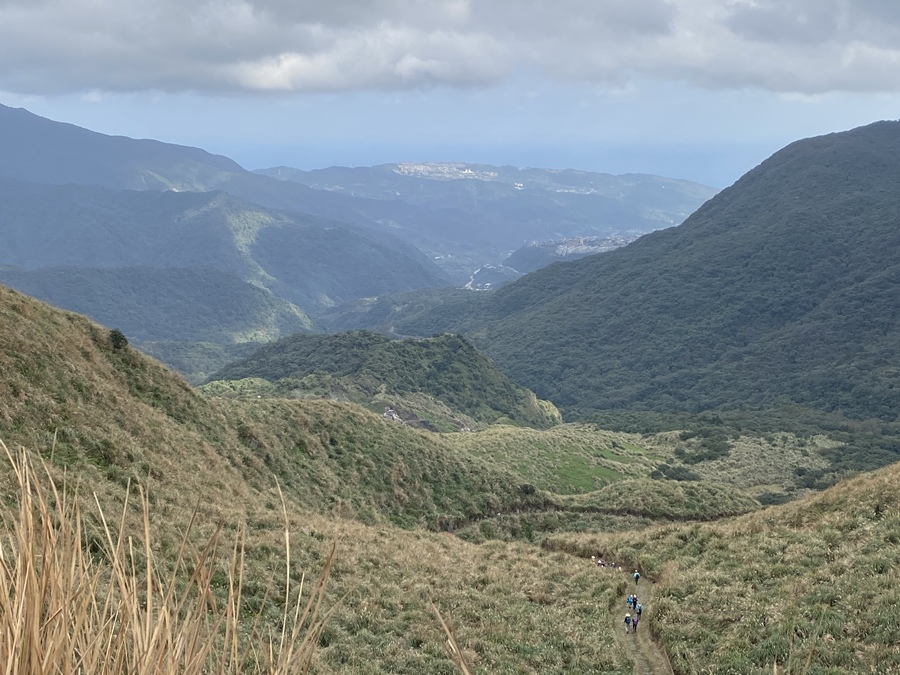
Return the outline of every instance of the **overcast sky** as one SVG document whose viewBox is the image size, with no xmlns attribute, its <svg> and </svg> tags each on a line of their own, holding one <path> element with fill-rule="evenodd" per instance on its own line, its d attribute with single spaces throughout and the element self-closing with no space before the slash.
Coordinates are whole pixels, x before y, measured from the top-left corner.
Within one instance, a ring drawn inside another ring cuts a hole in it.
<svg viewBox="0 0 900 675">
<path fill-rule="evenodd" d="M 659 174 L 726 186 L 789 141 L 900 116 L 900 0 L 0 0 L 0 102 L 103 132 L 194 145 L 229 156 L 251 169 L 284 164 L 301 168 L 403 161 L 460 161 Z"/>
</svg>

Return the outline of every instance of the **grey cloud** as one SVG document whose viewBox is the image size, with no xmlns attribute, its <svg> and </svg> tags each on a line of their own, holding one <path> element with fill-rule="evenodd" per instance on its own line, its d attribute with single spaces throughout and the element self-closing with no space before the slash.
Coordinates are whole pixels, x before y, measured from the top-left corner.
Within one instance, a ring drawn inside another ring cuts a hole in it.
<svg viewBox="0 0 900 675">
<path fill-rule="evenodd" d="M 727 27 L 737 35 L 753 41 L 779 43 L 786 46 L 831 43 L 838 47 L 845 47 L 854 42 L 890 47 L 894 46 L 900 34 L 900 2 L 882 0 L 756 0 L 735 5 L 726 23 Z"/>
<path fill-rule="evenodd" d="M 330 1 L 314 0 L 253 0 L 252 4 L 261 12 L 280 22 L 285 21 L 292 23 L 319 24 L 336 28 L 365 27 L 387 22 L 432 28 L 439 27 L 448 28 L 465 23 L 470 13 L 470 0 L 334 0 Z"/>
<path fill-rule="evenodd" d="M 501 81 L 518 67 L 542 71 L 554 77 L 603 83 L 622 83 L 635 76 L 684 79 L 708 87 L 755 86 L 779 91 L 813 93 L 836 90 L 900 91 L 900 4 L 892 0 L 523 0 L 129 0 L 0 0 L 0 90 L 37 94 L 100 90 L 146 90 L 218 92 L 263 91 L 334 91 L 354 89 L 403 89 L 429 85 L 484 86 Z"/>
<path fill-rule="evenodd" d="M 473 3 L 473 19 L 481 25 L 489 26 L 492 32 L 508 35 L 516 39 L 539 39 L 551 41 L 561 46 L 575 39 L 577 46 L 613 37 L 620 39 L 668 34 L 677 15 L 677 6 L 667 0 L 556 0 L 552 3 L 533 0 L 517 3 L 506 3 L 498 1 Z"/>
<path fill-rule="evenodd" d="M 840 4 L 837 0 L 821 0 L 803 3 L 777 2 L 770 0 L 766 2 L 756 2 L 751 5 L 737 5 L 725 25 L 737 35 L 752 41 L 779 43 L 787 45 L 817 44 L 834 40 L 840 32 L 841 15 Z"/>
<path fill-rule="evenodd" d="M 883 21 L 895 24 L 900 21 L 900 4 L 893 0 L 855 0 L 852 4 L 861 15 L 877 21 Z"/>
</svg>

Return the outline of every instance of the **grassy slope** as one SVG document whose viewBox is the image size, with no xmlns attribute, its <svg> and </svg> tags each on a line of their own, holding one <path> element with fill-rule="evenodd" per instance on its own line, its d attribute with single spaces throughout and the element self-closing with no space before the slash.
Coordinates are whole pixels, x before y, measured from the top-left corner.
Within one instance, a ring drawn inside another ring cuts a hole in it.
<svg viewBox="0 0 900 675">
<path fill-rule="evenodd" d="M 269 489 L 274 473 L 289 487 L 296 486 L 295 503 L 327 512 L 339 500 L 354 510 L 372 509 L 371 517 L 432 525 L 441 518 L 471 518 L 490 510 L 521 507 L 521 492 L 513 475 L 496 470 L 490 471 L 471 458 L 453 453 L 440 439 L 384 420 L 353 405 L 316 401 L 269 400 L 249 402 L 208 399 L 195 392 L 176 376 L 133 350 L 115 350 L 109 345 L 107 332 L 79 316 L 59 312 L 5 289 L 0 296 L 0 320 L 3 324 L 0 431 L 8 442 L 53 452 L 55 463 L 92 466 L 114 480 L 139 479 L 148 472 L 163 478 L 178 454 L 194 464 L 214 455 L 240 472 L 232 475 L 259 489 Z M 433 486 L 425 477 L 435 477 Z"/>
<path fill-rule="evenodd" d="M 471 661 L 490 672 L 554 673 L 602 671 L 628 673 L 628 664 L 611 649 L 613 635 L 595 626 L 618 589 L 598 583 L 577 559 L 519 544 L 470 545 L 448 534 L 400 529 L 391 524 L 449 525 L 447 519 L 475 517 L 489 509 L 515 510 L 543 497 L 523 494 L 511 476 L 462 455 L 432 435 L 391 424 L 352 405 L 323 402 L 210 400 L 196 393 L 168 371 L 133 350 L 112 350 L 107 331 L 78 316 L 60 312 L 0 287 L 0 435 L 11 445 L 23 445 L 47 459 L 52 475 L 78 483 L 89 511 L 93 492 L 109 513 L 120 509 L 127 480 L 149 490 L 153 547 L 163 564 L 174 554 L 193 507 L 197 506 L 197 536 L 209 534 L 220 521 L 228 534 L 247 524 L 249 576 L 245 599 L 248 609 L 262 608 L 265 621 L 274 620 L 280 607 L 265 594 L 277 593 L 283 573 L 280 506 L 274 480 L 281 482 L 288 507 L 296 562 L 295 576 L 320 565 L 330 541 L 336 538 L 340 548 L 327 603 L 349 592 L 329 625 L 315 672 L 370 673 L 378 672 L 449 673 L 453 670 L 442 648 L 443 636 L 427 602 L 431 598 L 451 624 Z M 0 472 L 0 501 L 7 504 L 13 497 L 6 470 Z M 89 517 L 84 537 L 89 544 L 99 536 L 98 523 Z"/>
<path fill-rule="evenodd" d="M 782 666 L 781 672 L 840 673 L 893 672 L 900 660 L 900 596 L 895 577 L 900 561 L 900 500 L 896 487 L 900 479 L 900 464 L 837 485 L 824 493 L 725 522 L 703 525 L 659 527 L 625 536 L 558 536 L 549 547 L 584 554 L 597 551 L 640 567 L 657 583 L 658 600 L 646 622 L 668 649 L 678 673 L 771 673 L 774 660 Z"/>
<path fill-rule="evenodd" d="M 127 478 L 149 490 L 155 551 L 163 563 L 177 548 L 181 531 L 198 502 L 198 534 L 208 533 L 221 521 L 230 534 L 242 524 L 249 526 L 247 608 L 262 608 L 265 622 L 275 619 L 280 607 L 265 594 L 277 591 L 283 577 L 280 505 L 273 478 L 277 476 L 285 492 L 297 568 L 314 572 L 334 538 L 340 547 L 327 604 L 346 594 L 326 632 L 314 668 L 318 673 L 451 673 L 441 633 L 427 602 L 432 599 L 452 626 L 470 662 L 485 673 L 630 673 L 631 667 L 615 649 L 607 612 L 619 603 L 625 586 L 618 577 L 600 574 L 580 559 L 596 552 L 639 566 L 658 583 L 657 603 L 649 609 L 648 622 L 663 640 L 681 672 L 771 672 L 771 659 L 803 661 L 812 648 L 814 672 L 887 672 L 897 658 L 898 597 L 893 572 L 900 560 L 899 466 L 843 485 L 820 496 L 720 523 L 662 526 L 620 535 L 556 535 L 540 549 L 524 543 L 468 543 L 447 533 L 397 528 L 394 524 L 449 525 L 443 518 L 466 518 L 493 508 L 519 510 L 544 500 L 538 493 L 528 494 L 508 475 L 429 435 L 385 422 L 353 405 L 324 402 L 208 400 L 134 350 L 113 351 L 105 329 L 0 288 L 0 436 L 44 455 L 57 479 L 65 472 L 111 511 L 121 504 Z M 624 482 L 607 487 L 630 497 L 644 490 L 644 485 Z M 13 500 L 6 470 L 0 473 L 0 504 Z M 89 546 L 99 532 L 90 519 L 84 535 Z M 689 493 L 694 484 L 662 483 Z"/>
<path fill-rule="evenodd" d="M 671 454 L 671 448 L 664 449 L 661 457 L 642 447 L 646 442 L 637 435 L 611 432 L 587 425 L 565 424 L 545 430 L 539 430 L 497 425 L 475 434 L 455 434 L 447 436 L 447 440 L 453 445 L 485 460 L 509 468 L 539 489 L 558 494 L 577 494 L 595 490 L 611 482 L 628 477 L 647 477 L 662 459 Z"/>
<path fill-rule="evenodd" d="M 486 461 L 513 471 L 538 489 L 561 495 L 590 493 L 622 479 L 671 478 L 675 480 L 704 481 L 768 502 L 795 498 L 810 491 L 806 479 L 812 473 L 830 465 L 827 454 L 841 451 L 844 445 L 823 435 L 800 436 L 792 433 L 714 435 L 707 430 L 706 435 L 689 432 L 627 433 L 605 429 L 594 425 L 568 423 L 541 430 L 495 425 L 476 434 L 452 434 L 445 437 L 452 445 Z M 720 512 L 711 503 L 707 518 Z M 663 494 L 669 489 L 660 482 L 659 489 Z M 684 513 L 677 517 L 690 517 Z"/>
</svg>

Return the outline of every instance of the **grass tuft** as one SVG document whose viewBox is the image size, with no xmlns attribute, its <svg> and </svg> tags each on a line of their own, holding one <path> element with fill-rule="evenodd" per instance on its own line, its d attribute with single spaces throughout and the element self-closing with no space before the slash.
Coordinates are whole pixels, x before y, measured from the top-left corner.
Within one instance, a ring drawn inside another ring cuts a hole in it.
<svg viewBox="0 0 900 675">
<path fill-rule="evenodd" d="M 127 500 L 118 522 L 110 524 L 101 508 L 98 513 L 103 533 L 101 551 L 85 547 L 85 521 L 77 494 L 54 484 L 45 465 L 43 475 L 34 468 L 24 450 L 14 454 L 0 441 L 11 467 L 18 490 L 18 503 L 13 516 L 3 519 L 4 532 L 0 540 L 0 661 L 9 675 L 40 675 L 50 673 L 208 674 L 266 673 L 272 675 L 308 672 L 329 613 L 321 605 L 336 553 L 333 546 L 305 602 L 302 582 L 293 588 L 288 575 L 280 631 L 266 631 L 258 615 L 245 620 L 241 613 L 244 582 L 245 532 L 241 530 L 232 547 L 223 592 L 213 583 L 221 560 L 222 527 L 195 552 L 190 544 L 196 513 L 185 531 L 173 565 L 157 564 L 150 536 L 150 514 L 147 496 L 140 490 L 142 531 L 136 539 L 126 528 Z M 285 527 L 285 555 L 290 562 L 289 535 Z"/>
</svg>

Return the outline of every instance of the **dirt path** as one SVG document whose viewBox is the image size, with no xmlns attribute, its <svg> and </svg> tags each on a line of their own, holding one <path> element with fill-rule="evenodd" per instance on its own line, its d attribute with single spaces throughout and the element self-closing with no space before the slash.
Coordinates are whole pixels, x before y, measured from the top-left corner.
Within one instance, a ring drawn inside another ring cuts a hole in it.
<svg viewBox="0 0 900 675">
<path fill-rule="evenodd" d="M 617 639 L 620 645 L 628 654 L 635 664 L 634 675 L 673 675 L 673 671 L 665 651 L 652 639 L 648 624 L 651 619 L 654 596 L 653 584 L 643 581 L 639 585 L 629 584 L 626 594 L 637 593 L 640 602 L 644 608 L 643 616 L 639 622 L 637 633 L 625 633 L 623 619 L 628 610 L 624 596 L 613 613 Z"/>
</svg>

